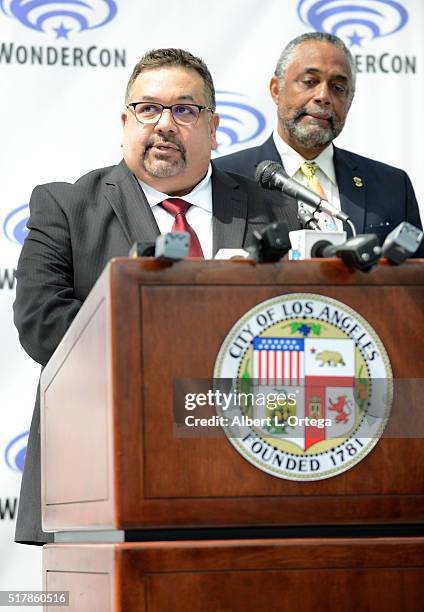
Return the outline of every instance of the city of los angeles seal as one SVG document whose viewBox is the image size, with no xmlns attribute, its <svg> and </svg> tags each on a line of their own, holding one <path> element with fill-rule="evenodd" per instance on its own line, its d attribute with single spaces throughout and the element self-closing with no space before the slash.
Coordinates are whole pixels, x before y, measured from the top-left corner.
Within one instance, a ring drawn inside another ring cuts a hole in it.
<svg viewBox="0 0 424 612">
<path fill-rule="evenodd" d="M 335 476 L 353 467 L 373 449 L 381 436 L 390 411 L 392 400 L 392 374 L 388 355 L 378 335 L 364 318 L 347 305 L 325 296 L 303 293 L 280 296 L 258 304 L 237 321 L 223 342 L 215 362 L 214 379 L 231 379 L 232 401 L 228 407 L 216 409 L 222 418 L 226 435 L 237 451 L 254 466 L 277 477 L 302 481 L 318 480 Z"/>
</svg>

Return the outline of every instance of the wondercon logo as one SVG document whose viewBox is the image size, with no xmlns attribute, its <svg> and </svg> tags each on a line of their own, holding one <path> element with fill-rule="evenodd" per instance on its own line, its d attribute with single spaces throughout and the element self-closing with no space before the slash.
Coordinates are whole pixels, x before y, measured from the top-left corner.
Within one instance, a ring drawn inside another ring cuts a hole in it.
<svg viewBox="0 0 424 612">
<path fill-rule="evenodd" d="M 3 224 L 3 232 L 7 239 L 11 242 L 22 245 L 28 233 L 27 225 L 26 225 L 29 218 L 29 208 L 28 204 L 24 204 L 24 205 L 17 207 L 8 214 Z"/>
<path fill-rule="evenodd" d="M 23 472 L 25 460 L 29 432 L 26 431 L 11 440 L 11 441 L 7 446 L 5 452 L 5 460 L 8 467 L 12 470 L 16 472 Z"/>
<path fill-rule="evenodd" d="M 17 20 L 26 27 L 39 32 L 52 34 L 57 39 L 68 39 L 70 33 L 77 33 L 102 27 L 111 21 L 118 11 L 115 0 L 9 0 L 0 0 L 0 9 L 8 16 Z"/>
<path fill-rule="evenodd" d="M 405 8 L 398 2 L 394 0 L 358 0 L 353 3 L 345 0 L 300 0 L 297 11 L 300 19 L 305 25 L 310 26 L 319 32 L 325 32 L 337 35 L 349 41 L 350 46 L 361 46 L 363 40 L 367 41 L 388 36 L 397 32 L 405 26 L 408 20 L 408 14 Z"/>
<path fill-rule="evenodd" d="M 219 155 L 231 152 L 230 150 L 236 146 L 248 143 L 256 138 L 265 130 L 266 124 L 266 120 L 263 114 L 259 110 L 247 103 L 246 99 L 246 95 L 235 92 L 221 90 L 216 92 L 217 96 L 217 112 L 220 117 L 220 123 L 217 132 L 218 147 L 214 154 Z"/>
</svg>

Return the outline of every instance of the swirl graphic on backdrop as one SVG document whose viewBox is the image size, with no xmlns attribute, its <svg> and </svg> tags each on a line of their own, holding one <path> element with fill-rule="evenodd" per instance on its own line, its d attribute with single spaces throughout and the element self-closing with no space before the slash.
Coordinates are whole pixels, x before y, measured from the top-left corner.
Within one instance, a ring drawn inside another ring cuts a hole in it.
<svg viewBox="0 0 424 612">
<path fill-rule="evenodd" d="M 220 123 L 217 132 L 218 147 L 214 155 L 221 155 L 225 153 L 230 153 L 232 148 L 238 145 L 244 144 L 253 140 L 263 132 L 266 126 L 266 119 L 262 112 L 245 101 L 247 97 L 246 95 L 236 92 L 220 90 L 216 92 L 217 100 L 217 112 L 220 117 Z"/>
<path fill-rule="evenodd" d="M 11 242 L 22 245 L 28 233 L 27 222 L 29 218 L 29 207 L 27 203 L 14 209 L 7 215 L 3 224 L 3 231 L 6 238 Z"/>
<path fill-rule="evenodd" d="M 70 33 L 80 32 L 98 28 L 110 22 L 115 16 L 117 12 L 116 2 L 112 0 L 0 0 L 0 9 L 8 16 L 16 19 L 23 25 L 33 30 L 45 33 L 55 33 L 57 39 L 61 38 L 68 39 Z"/>
<path fill-rule="evenodd" d="M 7 445 L 4 456 L 7 466 L 11 469 L 16 472 L 23 472 L 27 447 L 29 431 L 26 431 L 21 434 L 17 436 Z"/>
<path fill-rule="evenodd" d="M 358 0 L 354 2 L 347 0 L 300 0 L 297 9 L 299 18 L 305 25 L 312 26 L 316 31 L 334 34 L 349 41 L 350 46 L 361 46 L 363 40 L 367 41 L 391 35 L 403 28 L 408 20 L 408 14 L 405 8 L 398 2 L 394 0 Z"/>
</svg>

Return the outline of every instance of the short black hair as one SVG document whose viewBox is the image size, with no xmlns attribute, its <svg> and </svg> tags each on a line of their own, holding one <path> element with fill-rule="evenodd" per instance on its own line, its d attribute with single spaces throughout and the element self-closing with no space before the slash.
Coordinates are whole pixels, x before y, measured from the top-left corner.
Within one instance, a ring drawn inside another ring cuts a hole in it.
<svg viewBox="0 0 424 612">
<path fill-rule="evenodd" d="M 127 85 L 125 103 L 129 103 L 131 89 L 138 76 L 144 71 L 150 70 L 166 66 L 180 66 L 193 69 L 200 75 L 204 83 L 205 95 L 208 107 L 215 111 L 216 105 L 214 84 L 209 70 L 204 61 L 189 52 L 182 49 L 172 48 L 150 50 L 138 62 L 135 66 Z"/>
</svg>

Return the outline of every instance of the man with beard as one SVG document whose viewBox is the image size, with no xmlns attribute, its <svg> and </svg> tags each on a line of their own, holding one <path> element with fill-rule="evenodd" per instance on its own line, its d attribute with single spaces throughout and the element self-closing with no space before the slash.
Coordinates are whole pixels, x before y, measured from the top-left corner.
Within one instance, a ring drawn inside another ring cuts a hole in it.
<svg viewBox="0 0 424 612">
<path fill-rule="evenodd" d="M 421 228 L 418 206 L 410 180 L 404 171 L 336 147 L 331 143 L 341 132 L 354 95 L 355 87 L 355 66 L 353 57 L 340 38 L 329 34 L 313 32 L 301 35 L 290 42 L 282 52 L 270 84 L 271 95 L 277 107 L 277 128 L 263 145 L 242 151 L 214 160 L 218 168 L 254 177 L 257 165 L 265 159 L 281 163 L 289 175 L 319 193 L 337 208 L 341 209 L 351 217 L 359 233 L 376 233 L 382 242 L 391 230 L 404 220 Z M 342 223 L 320 213 L 318 220 L 322 230 L 342 229 Z"/>
<path fill-rule="evenodd" d="M 191 234 L 190 256 L 210 258 L 221 248 L 242 248 L 253 241 L 253 231 L 263 229 L 273 221 L 286 220 L 291 229 L 298 228 L 296 204 L 290 197 L 282 201 L 279 194 L 264 191 L 252 180 L 218 171 L 210 162 L 211 150 L 216 147 L 216 130 L 220 119 L 215 113 L 215 95 L 212 77 L 203 61 L 180 49 L 159 49 L 146 54 L 136 65 L 127 87 L 125 109 L 121 117 L 123 128 L 123 159 L 119 165 L 92 171 L 74 183 L 53 183 L 36 187 L 30 201 L 29 233 L 23 247 L 16 274 L 17 288 L 14 310 L 21 343 L 30 356 L 43 366 L 47 363 L 107 262 L 113 257 L 126 256 L 135 241 L 154 241 L 159 234 L 182 228 Z M 52 540 L 51 534 L 44 533 L 41 526 L 39 405 L 37 401 L 32 420 L 22 483 L 15 540 L 25 543 L 40 544 Z"/>
</svg>

